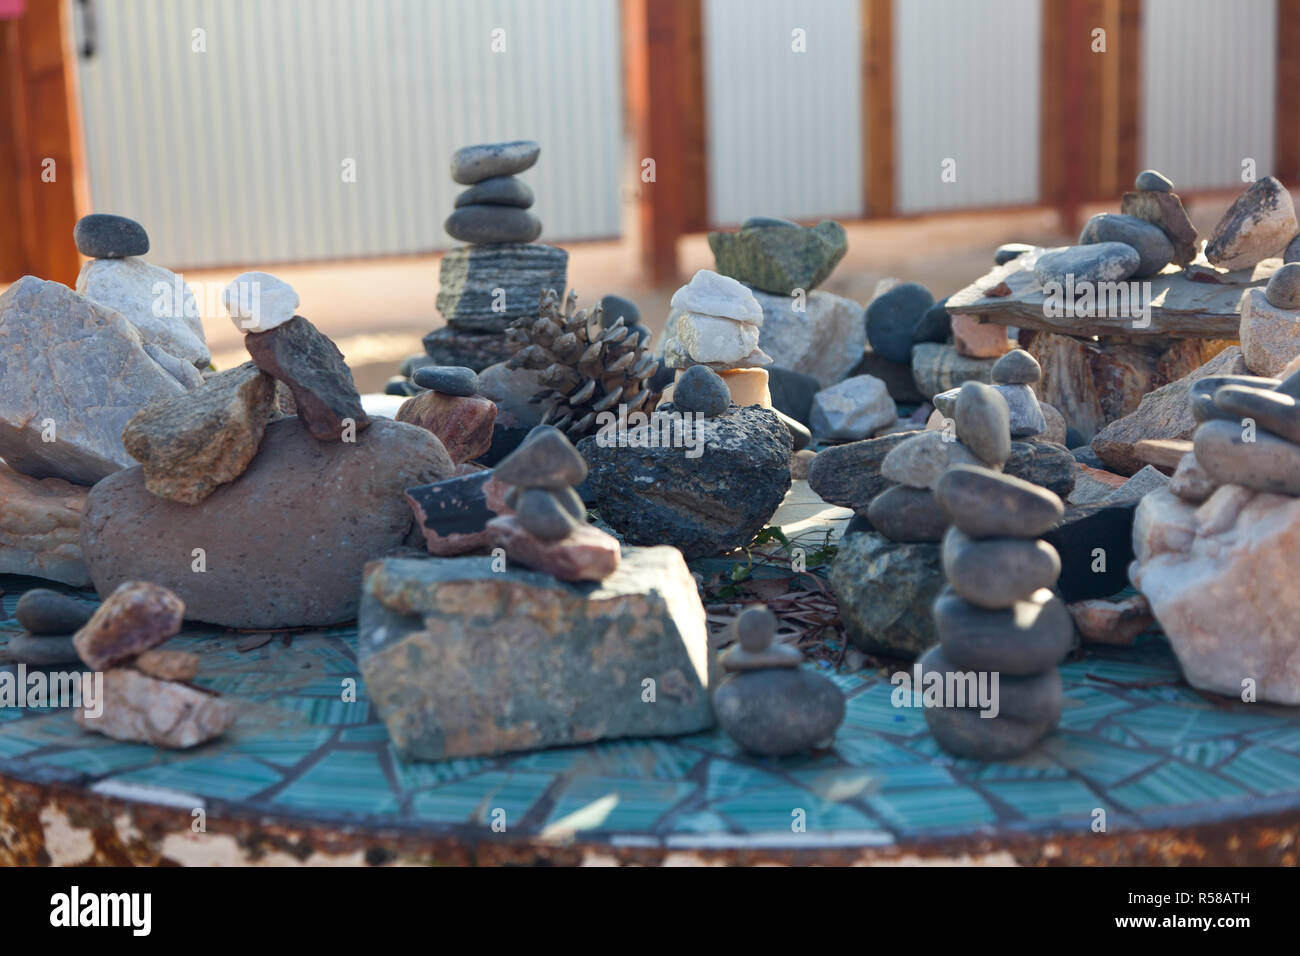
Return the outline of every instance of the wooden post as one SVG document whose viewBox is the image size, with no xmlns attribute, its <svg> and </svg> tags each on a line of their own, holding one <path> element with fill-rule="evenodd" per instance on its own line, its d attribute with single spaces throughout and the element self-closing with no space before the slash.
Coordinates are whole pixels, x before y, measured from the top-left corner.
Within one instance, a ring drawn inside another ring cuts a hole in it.
<svg viewBox="0 0 1300 956">
<path fill-rule="evenodd" d="M 1275 106 L 1275 143 L 1274 174 L 1285 182 L 1293 182 L 1300 177 L 1300 61 L 1295 54 L 1300 40 L 1300 0 L 1277 0 L 1277 50 Z"/>
<path fill-rule="evenodd" d="M 861 8 L 862 56 L 863 140 L 865 213 L 867 217 L 889 217 L 895 213 L 894 61 L 893 40 L 893 0 L 862 0 Z"/>
<path fill-rule="evenodd" d="M 627 111 L 636 146 L 639 255 L 643 271 L 654 285 L 670 284 L 678 279 L 677 239 L 689 228 L 707 228 L 707 161 L 704 149 L 704 111 L 701 12 L 701 0 L 623 0 Z M 653 167 L 653 181 L 647 180 Z"/>
<path fill-rule="evenodd" d="M 0 143 L 0 213 L 7 225 L 0 232 L 11 233 L 0 241 L 0 279 L 10 280 L 27 273 L 73 285 L 82 263 L 72 239 L 73 226 L 89 207 L 82 126 L 68 4 L 61 0 L 28 0 L 25 12 L 16 19 L 0 21 L 0 128 L 9 133 Z"/>
<path fill-rule="evenodd" d="M 1116 161 L 1121 193 L 1132 189 L 1132 180 L 1141 170 L 1141 109 L 1142 74 L 1141 59 L 1142 0 L 1116 0 L 1119 4 L 1117 50 L 1119 56 L 1117 125 L 1115 139 L 1117 144 Z"/>
</svg>

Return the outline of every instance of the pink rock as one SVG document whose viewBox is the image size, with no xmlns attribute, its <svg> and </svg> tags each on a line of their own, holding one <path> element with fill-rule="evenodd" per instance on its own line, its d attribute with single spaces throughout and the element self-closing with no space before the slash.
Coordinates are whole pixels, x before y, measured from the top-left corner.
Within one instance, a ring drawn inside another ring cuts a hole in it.
<svg viewBox="0 0 1300 956">
<path fill-rule="evenodd" d="M 492 545 L 504 548 L 510 560 L 566 581 L 601 581 L 617 570 L 621 556 L 620 543 L 610 535 L 591 525 L 583 525 L 561 540 L 546 542 L 526 532 L 515 516 L 511 515 L 492 519 L 487 526 Z"/>
<path fill-rule="evenodd" d="M 1073 603 L 1067 605 L 1084 642 L 1126 646 L 1132 644 L 1138 635 L 1151 626 L 1154 620 L 1149 603 L 1143 595 L 1137 594 L 1117 603 L 1102 599 L 1086 600 Z"/>
<path fill-rule="evenodd" d="M 454 464 L 460 464 L 469 461 L 485 453 L 490 448 L 498 407 L 490 400 L 480 396 L 450 396 L 430 390 L 410 398 L 400 407 L 396 416 L 397 421 L 416 425 L 430 431 L 440 439 Z"/>
<path fill-rule="evenodd" d="M 1007 334 L 1006 326 L 981 321 L 978 316 L 962 314 L 952 316 L 952 327 L 955 347 L 959 355 L 977 358 L 988 358 L 999 357 L 1009 351 L 1011 344 Z"/>
<path fill-rule="evenodd" d="M 103 676 L 103 707 L 101 715 L 88 717 L 84 710 L 77 710 L 75 721 L 86 730 L 100 733 L 116 740 L 147 743 L 163 747 L 180 749 L 192 747 L 222 735 L 237 719 L 238 711 L 230 701 L 190 686 L 156 679 L 131 668 L 108 670 Z"/>
</svg>

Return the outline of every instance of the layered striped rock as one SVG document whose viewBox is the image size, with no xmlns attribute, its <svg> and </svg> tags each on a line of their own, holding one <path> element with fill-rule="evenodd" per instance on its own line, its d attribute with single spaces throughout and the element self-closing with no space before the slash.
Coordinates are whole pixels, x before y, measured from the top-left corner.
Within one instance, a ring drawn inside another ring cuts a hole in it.
<svg viewBox="0 0 1300 956">
<path fill-rule="evenodd" d="M 536 315 L 541 293 L 553 289 L 562 292 L 566 287 L 568 252 L 557 247 L 532 243 L 504 243 L 458 247 L 445 252 L 440 265 L 440 284 L 436 302 L 437 308 L 451 328 L 459 332 L 482 333 L 503 333 L 514 319 Z"/>
</svg>

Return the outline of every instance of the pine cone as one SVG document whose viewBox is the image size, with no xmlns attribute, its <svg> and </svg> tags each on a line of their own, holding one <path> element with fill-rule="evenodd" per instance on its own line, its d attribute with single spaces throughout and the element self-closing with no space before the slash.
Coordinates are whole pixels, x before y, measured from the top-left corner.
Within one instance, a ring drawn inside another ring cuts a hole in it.
<svg viewBox="0 0 1300 956">
<path fill-rule="evenodd" d="M 644 345 L 642 335 L 624 325 L 622 317 L 603 328 L 601 306 L 588 310 L 576 310 L 577 293 L 571 290 L 562 304 L 556 290 L 547 290 L 540 295 L 538 316 L 516 319 L 505 334 L 520 350 L 508 361 L 508 367 L 539 370 L 543 388 L 531 401 L 547 405 L 543 423 L 555 425 L 574 442 L 596 431 L 598 413 L 626 406 L 628 411 L 652 412 L 660 396 L 650 388 L 650 381 L 659 363 Z"/>
</svg>

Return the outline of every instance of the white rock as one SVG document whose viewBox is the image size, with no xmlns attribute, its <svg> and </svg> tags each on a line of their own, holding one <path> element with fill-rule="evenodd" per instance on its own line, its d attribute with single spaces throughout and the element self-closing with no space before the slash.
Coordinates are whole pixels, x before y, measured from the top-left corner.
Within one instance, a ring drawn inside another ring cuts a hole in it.
<svg viewBox="0 0 1300 956">
<path fill-rule="evenodd" d="M 883 381 L 870 375 L 861 375 L 852 377 L 814 395 L 810 419 L 811 428 L 815 435 L 828 439 L 859 440 L 869 437 L 874 433 L 894 423 L 897 418 L 897 408 Z"/>
<path fill-rule="evenodd" d="M 84 264 L 76 281 L 75 290 L 90 300 L 121 313 L 139 332 L 142 343 L 156 345 L 167 353 L 197 367 L 205 367 L 211 362 L 196 298 L 188 285 L 175 273 L 135 257 L 117 259 L 92 259 Z"/>
<path fill-rule="evenodd" d="M 841 380 L 860 361 L 867 342 L 864 309 L 856 301 L 821 290 L 808 293 L 802 312 L 795 309 L 796 301 L 790 296 L 754 291 L 753 295 L 764 313 L 759 346 L 779 360 L 779 367 L 813 375 L 824 389 Z"/>
<path fill-rule="evenodd" d="M 728 364 L 740 362 L 752 353 L 758 346 L 760 333 L 758 326 L 709 315 L 701 315 L 687 311 L 679 315 L 676 327 L 676 338 L 691 360 L 698 363 L 711 363 Z"/>
<path fill-rule="evenodd" d="M 129 668 L 107 670 L 103 676 L 103 711 L 99 717 L 89 717 L 83 709 L 75 713 L 76 722 L 86 730 L 97 732 L 116 740 L 147 743 L 166 748 L 186 749 L 222 735 L 238 718 L 238 708 L 231 700 L 215 696 L 184 684 L 156 679 Z"/>
<path fill-rule="evenodd" d="M 263 272 L 246 272 L 235 279 L 223 290 L 223 301 L 233 323 L 242 332 L 263 332 L 283 324 L 293 318 L 299 303 L 299 297 L 290 285 L 274 276 Z"/>
<path fill-rule="evenodd" d="M 1241 300 L 1240 341 L 1247 366 L 1254 374 L 1267 377 L 1278 377 L 1283 368 L 1300 354 L 1300 312 L 1278 308 L 1267 301 L 1264 288 L 1247 289 Z"/>
<path fill-rule="evenodd" d="M 677 290 L 671 300 L 671 306 L 679 311 L 732 319 L 757 326 L 763 323 L 763 312 L 750 289 L 731 277 L 723 276 L 711 270 L 699 270 L 690 282 Z"/>
<path fill-rule="evenodd" d="M 1300 643 L 1295 624 L 1300 618 L 1300 588 L 1295 585 L 1295 569 L 1300 561 L 1300 499 L 1224 485 L 1199 506 L 1183 501 L 1166 488 L 1145 495 L 1136 509 L 1133 537 L 1136 559 L 1131 568 L 1131 580 L 1146 595 L 1179 660 L 1185 677 L 1193 686 L 1240 700 L 1245 689 L 1252 685 L 1259 701 L 1291 705 L 1300 704 Z"/>
</svg>

